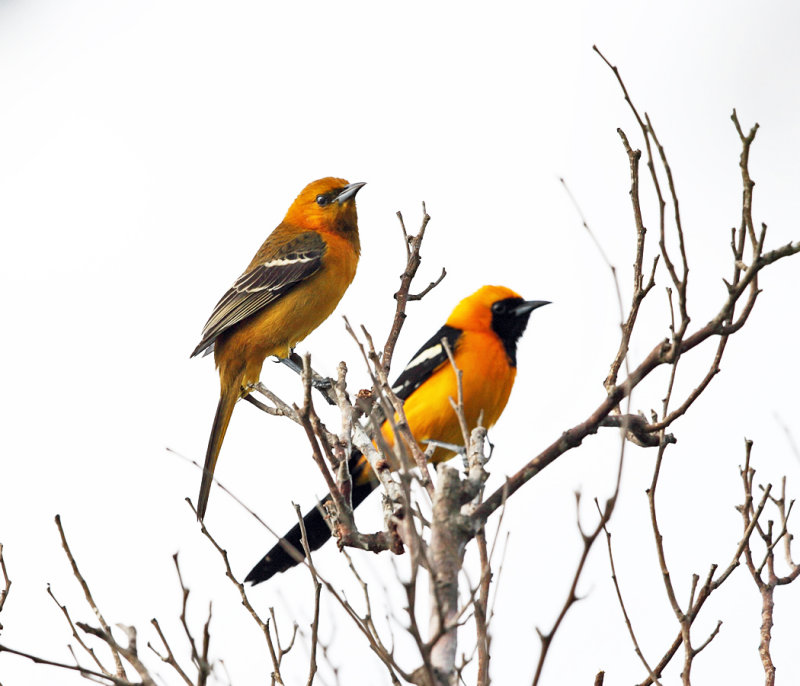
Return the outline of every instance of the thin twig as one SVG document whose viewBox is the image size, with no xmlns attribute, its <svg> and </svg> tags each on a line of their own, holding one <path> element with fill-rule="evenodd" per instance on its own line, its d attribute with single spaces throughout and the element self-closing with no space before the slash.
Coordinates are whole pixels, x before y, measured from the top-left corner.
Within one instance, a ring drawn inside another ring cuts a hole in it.
<svg viewBox="0 0 800 686">
<path fill-rule="evenodd" d="M 72 568 L 73 574 L 78 581 L 82 588 L 87 602 L 91 607 L 103 630 L 107 635 L 111 636 L 111 630 L 108 624 L 105 620 L 95 602 L 87 583 L 79 570 L 66 539 L 60 516 L 58 513 L 55 517 L 55 522 L 59 532 L 63 548 L 67 556 Z M 109 643 L 115 665 L 116 672 L 116 676 L 126 680 L 127 677 L 121 659 L 119 652 L 113 645 Z"/>
<path fill-rule="evenodd" d="M 322 586 L 317 575 L 316 569 L 311 558 L 311 552 L 308 543 L 307 535 L 303 518 L 302 513 L 298 505 L 295 505 L 296 513 L 301 531 L 301 540 L 306 558 L 309 562 L 308 566 L 314 590 L 314 615 L 311 626 L 311 642 L 309 664 L 309 675 L 307 681 L 307 686 L 311 686 L 317 671 L 317 655 L 320 601 L 320 597 Z"/>
<path fill-rule="evenodd" d="M 444 267 L 439 278 L 415 296 L 409 294 L 411 283 L 421 263 L 420 249 L 430 217 L 423 201 L 422 205 L 423 217 L 419 231 L 416 235 L 408 235 L 401 212 L 396 212 L 402 230 L 407 260 L 406 266 L 401 278 L 400 287 L 394 296 L 397 303 L 392 325 L 384 347 L 381 362 L 384 372 L 388 375 L 396 343 L 406 317 L 405 310 L 408 301 L 420 299 L 442 281 L 446 274 Z"/>
<path fill-rule="evenodd" d="M 221 547 L 207 529 L 205 524 L 200 520 L 201 531 L 221 556 L 227 576 L 238 590 L 242 604 L 246 609 L 263 634 L 273 663 L 273 678 L 277 684 L 283 684 L 280 669 L 280 665 L 269 626 L 269 621 L 264 621 L 251 605 L 243 584 L 236 578 L 232 571 L 226 550 Z M 190 499 L 185 498 L 189 506 L 196 515 L 194 506 Z"/>
<path fill-rule="evenodd" d="M 4 557 L 3 554 L 3 544 L 0 542 L 0 572 L 2 572 L 4 583 L 4 589 L 0 593 L 0 611 L 2 611 L 3 606 L 8 596 L 11 586 L 11 580 L 8 575 Z M 2 623 L 0 623 L 0 631 L 3 628 Z"/>
<path fill-rule="evenodd" d="M 623 613 L 625 623 L 634 646 L 635 651 L 656 686 L 660 686 L 657 675 L 649 665 L 640 647 L 624 603 L 614 562 L 611 540 L 611 535 L 604 520 L 602 512 L 596 499 L 595 504 L 601 517 L 602 528 L 606 535 L 608 554 L 612 574 L 612 578 L 617 596 L 618 602 Z"/>
<path fill-rule="evenodd" d="M 0 643 L 0 653 L 4 652 L 22 657 L 31 661 L 37 664 L 52 666 L 71 671 L 77 672 L 83 676 L 87 677 L 92 677 L 103 683 L 108 683 L 114 686 L 137 686 L 129 682 L 127 678 L 122 678 L 112 675 L 99 672 L 77 665 L 73 665 L 47 659 L 28 653 L 10 648 Z"/>
<path fill-rule="evenodd" d="M 64 616 L 71 630 L 73 636 L 78 643 L 91 658 L 100 670 L 104 673 L 110 676 L 111 674 L 100 661 L 93 649 L 88 646 L 78 632 L 66 606 L 61 604 L 56 598 L 49 584 L 46 589 L 48 594 L 59 608 Z"/>
</svg>

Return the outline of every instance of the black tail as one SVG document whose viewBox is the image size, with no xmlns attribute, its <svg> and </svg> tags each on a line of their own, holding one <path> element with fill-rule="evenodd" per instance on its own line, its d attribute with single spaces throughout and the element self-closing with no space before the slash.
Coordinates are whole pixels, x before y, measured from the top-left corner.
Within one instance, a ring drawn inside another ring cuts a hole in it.
<svg viewBox="0 0 800 686">
<path fill-rule="evenodd" d="M 245 580 L 253 585 L 266 581 L 276 574 L 283 572 L 300 563 L 305 557 L 302 542 L 301 528 L 299 522 L 250 570 Z M 329 494 L 320 504 L 304 516 L 303 521 L 310 551 L 315 551 L 322 547 L 331 537 L 331 533 L 322 513 L 324 507 L 332 500 Z M 377 486 L 377 482 L 372 478 L 368 478 L 362 483 L 358 485 L 359 477 L 364 478 L 369 465 L 359 452 L 354 452 L 349 461 L 349 467 L 353 484 L 351 499 L 353 508 L 357 508 Z"/>
</svg>

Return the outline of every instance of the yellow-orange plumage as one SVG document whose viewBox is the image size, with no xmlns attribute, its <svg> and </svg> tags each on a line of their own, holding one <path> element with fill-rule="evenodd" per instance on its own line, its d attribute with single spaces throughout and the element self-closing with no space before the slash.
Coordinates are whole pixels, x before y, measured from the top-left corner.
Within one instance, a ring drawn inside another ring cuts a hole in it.
<svg viewBox="0 0 800 686">
<path fill-rule="evenodd" d="M 516 376 L 516 348 L 518 339 L 526 328 L 530 312 L 547 303 L 543 301 L 524 301 L 515 291 L 499 286 L 484 286 L 457 305 L 444 325 L 417 352 L 393 385 L 394 392 L 404 401 L 404 411 L 411 433 L 420 444 L 430 441 L 459 445 L 464 444 L 460 424 L 450 401 L 458 398 L 457 376 L 441 341 L 445 339 L 451 348 L 456 365 L 462 372 L 463 401 L 468 428 L 473 429 L 483 413 L 483 426 L 492 427 L 500 417 L 509 399 Z M 254 566 L 245 580 L 254 583 L 262 582 L 296 564 L 297 559 L 286 551 L 286 544 L 301 552 L 301 528 L 298 524 Z M 354 450 L 348 463 L 354 484 L 351 494 L 352 505 L 357 508 L 377 484 L 365 456 Z M 305 514 L 303 530 L 310 550 L 318 550 L 330 537 L 330 531 L 319 508 Z M 382 425 L 381 433 L 391 447 L 396 441 L 389 421 Z M 440 446 L 433 453 L 432 462 L 448 459 L 454 452 Z"/>
<path fill-rule="evenodd" d="M 287 357 L 295 345 L 304 339 L 331 314 L 355 276 L 359 256 L 357 236 L 355 243 L 334 233 L 320 231 L 324 236 L 327 248 L 323 257 L 321 269 L 265 308 L 220 335 L 215 344 L 215 361 L 222 377 L 233 380 L 244 370 L 241 386 L 246 386 L 259 380 L 262 365 L 267 356 Z M 294 232 L 293 227 L 282 223 L 272 234 L 250 265 L 258 264 L 269 258 L 268 245 L 274 238 L 279 246 Z"/>
<path fill-rule="evenodd" d="M 516 367 L 510 364 L 503 342 L 492 327 L 492 303 L 508 298 L 522 298 L 512 290 L 497 286 L 485 286 L 460 302 L 448 318 L 446 325 L 460 331 L 452 351 L 456 364 L 462 371 L 462 388 L 466 420 L 470 430 L 478 425 L 479 416 L 483 413 L 483 425 L 489 428 L 495 424 L 508 402 L 516 375 Z M 411 432 L 419 443 L 431 440 L 458 445 L 463 443 L 462 433 L 456 414 L 449 401 L 458 397 L 457 376 L 449 359 L 445 359 L 417 389 L 405 400 L 404 411 Z M 432 458 L 433 463 L 449 459 L 454 453 L 438 448 Z M 390 423 L 386 422 L 382 428 L 383 437 L 393 446 L 394 438 Z"/>
<path fill-rule="evenodd" d="M 208 445 L 197 509 L 200 519 L 204 516 L 216 461 L 236 401 L 246 393 L 249 385 L 258 382 L 264 360 L 269 356 L 288 357 L 293 347 L 307 336 L 331 314 L 354 277 L 360 253 L 355 196 L 363 183 L 350 184 L 343 179 L 328 177 L 307 185 L 291 205 L 283 221 L 264 242 L 244 272 L 218 303 L 204 329 L 202 339 L 192 355 L 206 351 L 213 346 L 216 365 L 220 373 L 221 394 Z"/>
</svg>

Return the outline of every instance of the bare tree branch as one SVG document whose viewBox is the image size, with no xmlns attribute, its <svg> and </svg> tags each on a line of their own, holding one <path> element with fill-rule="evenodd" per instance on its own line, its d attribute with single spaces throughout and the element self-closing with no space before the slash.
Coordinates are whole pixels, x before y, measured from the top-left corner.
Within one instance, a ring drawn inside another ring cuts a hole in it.
<svg viewBox="0 0 800 686">
<path fill-rule="evenodd" d="M 4 583 L 4 587 L 2 591 L 0 591 L 0 612 L 1 612 L 8 596 L 12 583 L 8 575 L 4 557 L 3 554 L 3 544 L 0 542 L 0 572 L 2 572 Z M 2 623 L 0 623 L 0 631 L 3 628 Z"/>
<path fill-rule="evenodd" d="M 655 673 L 644 656 L 637 639 L 630 619 L 624 603 L 618 578 L 614 562 L 611 541 L 611 535 L 608 529 L 603 513 L 598 506 L 598 511 L 601 516 L 601 522 L 602 528 L 606 535 L 607 546 L 612 575 L 612 579 L 615 589 L 618 601 L 624 617 L 626 626 L 634 646 L 634 650 L 656 686 L 660 686 L 658 679 L 659 674 Z"/>
<path fill-rule="evenodd" d="M 415 235 L 409 235 L 406 230 L 402 214 L 398 210 L 397 215 L 403 235 L 407 259 L 406 267 L 401 277 L 401 284 L 394 296 L 397 304 L 394 319 L 384 347 L 381 363 L 385 374 L 389 373 L 395 346 L 406 317 L 405 313 L 407 302 L 411 300 L 419 300 L 443 280 L 446 274 L 444 268 L 440 277 L 421 292 L 415 296 L 409 294 L 411 283 L 421 263 L 420 249 L 430 217 L 423 202 L 422 207 L 423 217 L 419 232 Z"/>
<path fill-rule="evenodd" d="M 201 531 L 219 553 L 225 567 L 226 575 L 239 592 L 242 604 L 246 609 L 263 634 L 273 665 L 273 670 L 271 677 L 274 684 L 283 685 L 283 681 L 280 670 L 280 660 L 272 637 L 268 619 L 264 621 L 251 605 L 243 584 L 233 574 L 228 557 L 227 551 L 220 546 L 200 519 L 200 525 Z M 191 509 L 196 514 L 194 506 L 190 499 L 186 497 L 186 501 Z"/>
<path fill-rule="evenodd" d="M 110 676 L 111 674 L 104 666 L 92 648 L 89 647 L 78 632 L 73 622 L 67 607 L 59 602 L 56 598 L 49 584 L 46 589 L 48 594 L 59 608 L 64 616 L 71 630 L 73 636 L 78 643 L 91 658 L 101 672 Z"/>
<path fill-rule="evenodd" d="M 108 683 L 114 686 L 135 686 L 125 678 L 121 678 L 99 672 L 79 666 L 50 660 L 28 653 L 10 648 L 10 647 L 0 644 L 0 653 L 4 652 L 22 657 L 38 664 L 46 665 L 56 667 L 70 671 L 77 672 L 83 676 L 88 676 L 93 677 L 101 683 Z"/>
<path fill-rule="evenodd" d="M 72 568 L 73 574 L 80 584 L 85 596 L 87 602 L 92 609 L 101 626 L 103 631 L 107 636 L 111 636 L 111 630 L 108 624 L 103 617 L 98 607 L 93 598 L 88 585 L 84 578 L 81 574 L 67 542 L 66 537 L 61 522 L 60 515 L 55 515 L 55 522 L 59 532 L 63 548 L 67 556 Z M 126 679 L 127 677 L 121 661 L 119 650 L 114 644 L 108 643 L 112 653 L 116 670 L 116 676 L 122 679 Z"/>
</svg>

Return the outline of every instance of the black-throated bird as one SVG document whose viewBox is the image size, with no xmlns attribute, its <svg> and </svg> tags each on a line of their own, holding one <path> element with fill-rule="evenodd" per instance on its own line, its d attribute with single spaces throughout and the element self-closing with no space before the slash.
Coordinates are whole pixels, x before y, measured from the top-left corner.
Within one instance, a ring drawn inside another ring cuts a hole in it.
<svg viewBox="0 0 800 686">
<path fill-rule="evenodd" d="M 512 290 L 501 286 L 484 286 L 457 304 L 445 323 L 416 353 L 393 385 L 393 390 L 404 402 L 404 410 L 410 430 L 418 442 L 433 441 L 457 445 L 463 442 L 460 424 L 449 400 L 458 396 L 457 378 L 441 340 L 446 339 L 452 351 L 457 367 L 463 371 L 462 384 L 465 415 L 470 430 L 476 426 L 483 412 L 483 426 L 490 427 L 498 420 L 506 405 L 512 390 L 516 374 L 518 340 L 526 328 L 531 312 L 549 301 L 526 301 Z M 262 582 L 298 563 L 279 541 L 250 571 L 245 580 L 255 584 Z M 377 482 L 366 459 L 354 450 L 349 463 L 353 483 L 352 504 L 355 509 L 376 487 Z M 319 507 L 305 515 L 304 522 L 310 550 L 318 550 L 332 535 Z M 302 555 L 301 530 L 298 522 L 282 539 Z M 455 453 L 438 447 L 432 456 L 432 463 L 448 459 Z M 384 437 L 391 447 L 395 441 L 389 421 L 381 427 Z M 322 506 L 331 499 L 327 495 Z"/>
</svg>

